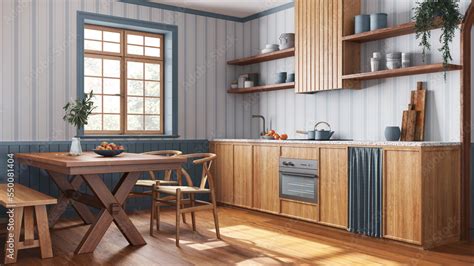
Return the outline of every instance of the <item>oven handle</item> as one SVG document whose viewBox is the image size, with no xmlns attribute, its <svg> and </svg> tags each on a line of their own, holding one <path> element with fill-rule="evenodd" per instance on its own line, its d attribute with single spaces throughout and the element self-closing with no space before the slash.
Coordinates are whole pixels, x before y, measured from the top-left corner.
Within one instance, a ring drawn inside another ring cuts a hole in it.
<svg viewBox="0 0 474 266">
<path fill-rule="evenodd" d="M 281 175 L 282 174 L 291 175 L 295 176 L 299 176 L 308 177 L 317 178 L 317 175 L 315 174 L 309 174 L 299 173 L 291 172 L 283 171 L 279 171 Z"/>
</svg>

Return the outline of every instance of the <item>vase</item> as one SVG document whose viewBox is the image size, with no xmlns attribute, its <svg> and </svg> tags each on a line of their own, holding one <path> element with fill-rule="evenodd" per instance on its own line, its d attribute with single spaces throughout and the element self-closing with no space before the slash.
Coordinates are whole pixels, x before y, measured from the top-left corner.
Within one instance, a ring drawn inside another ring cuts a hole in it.
<svg viewBox="0 0 474 266">
<path fill-rule="evenodd" d="M 384 134 L 387 141 L 398 141 L 400 138 L 401 132 L 399 127 L 397 126 L 387 126 L 385 129 L 385 134 Z"/>
<path fill-rule="evenodd" d="M 370 29 L 370 16 L 365 14 L 363 14 L 361 15 L 355 16 L 355 34 L 369 31 Z"/>
<path fill-rule="evenodd" d="M 384 28 L 388 27 L 387 26 L 387 14 L 385 13 L 378 13 L 374 14 L 370 14 L 370 28 L 371 32 L 373 30 Z"/>
<path fill-rule="evenodd" d="M 77 137 L 73 137 L 72 140 L 69 155 L 74 156 L 78 156 L 82 154 L 82 150 L 80 140 L 81 139 Z"/>
</svg>

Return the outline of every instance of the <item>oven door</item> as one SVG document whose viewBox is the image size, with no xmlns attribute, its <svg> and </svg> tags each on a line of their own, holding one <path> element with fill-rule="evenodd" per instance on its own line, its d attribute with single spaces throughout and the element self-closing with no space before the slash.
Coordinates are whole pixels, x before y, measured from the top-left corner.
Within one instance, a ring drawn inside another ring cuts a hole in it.
<svg viewBox="0 0 474 266">
<path fill-rule="evenodd" d="M 318 186 L 317 177 L 315 174 L 303 173 L 298 173 L 287 171 L 280 171 L 280 198 L 283 198 L 296 200 L 313 203 L 318 203 Z"/>
</svg>

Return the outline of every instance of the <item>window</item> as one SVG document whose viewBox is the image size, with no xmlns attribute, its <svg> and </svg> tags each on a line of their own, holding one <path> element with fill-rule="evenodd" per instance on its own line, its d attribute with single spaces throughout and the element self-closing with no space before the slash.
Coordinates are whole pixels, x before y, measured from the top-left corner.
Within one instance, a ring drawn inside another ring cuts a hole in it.
<svg viewBox="0 0 474 266">
<path fill-rule="evenodd" d="M 94 104 L 96 108 L 90 116 L 88 123 L 84 129 L 86 134 L 163 134 L 163 112 L 164 108 L 163 95 L 163 36 L 159 34 L 126 30 L 92 25 L 85 25 L 84 32 L 84 89 L 85 93 L 94 92 Z"/>
</svg>

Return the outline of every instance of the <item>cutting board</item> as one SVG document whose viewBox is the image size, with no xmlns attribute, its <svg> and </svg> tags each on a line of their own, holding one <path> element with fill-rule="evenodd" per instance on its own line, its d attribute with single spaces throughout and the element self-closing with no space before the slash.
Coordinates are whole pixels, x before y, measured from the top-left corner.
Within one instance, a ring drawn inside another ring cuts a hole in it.
<svg viewBox="0 0 474 266">
<path fill-rule="evenodd" d="M 415 130 L 415 136 L 414 140 L 417 141 L 422 141 L 424 140 L 425 118 L 426 96 L 426 90 L 424 87 L 424 83 L 422 82 L 417 82 L 417 89 L 411 92 L 411 98 L 410 103 L 414 106 L 414 110 L 417 111 Z"/>
<path fill-rule="evenodd" d="M 402 141 L 414 141 L 415 139 L 416 127 L 417 116 L 417 112 L 412 104 L 410 104 L 408 108 L 408 110 L 403 111 L 402 124 L 401 138 L 399 139 Z"/>
</svg>

